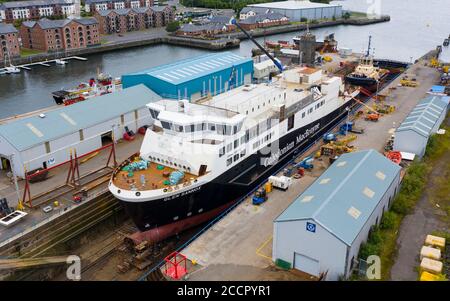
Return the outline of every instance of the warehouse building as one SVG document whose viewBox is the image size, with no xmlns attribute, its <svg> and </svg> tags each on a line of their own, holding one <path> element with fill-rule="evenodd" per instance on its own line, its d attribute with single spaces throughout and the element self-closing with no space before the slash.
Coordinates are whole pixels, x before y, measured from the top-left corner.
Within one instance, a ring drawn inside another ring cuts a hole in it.
<svg viewBox="0 0 450 301">
<path fill-rule="evenodd" d="M 283 1 L 248 5 L 248 6 L 242 9 L 240 13 L 240 19 L 243 20 L 250 17 L 261 14 L 274 13 L 278 13 L 283 15 L 288 18 L 292 22 L 298 22 L 305 18 L 310 21 L 313 20 L 324 19 L 341 18 L 343 13 L 342 10 L 342 6 L 337 4 L 333 4 L 313 3 L 307 0 L 291 0 L 287 1 Z"/>
<path fill-rule="evenodd" d="M 139 84 L 143 84 L 157 93 L 164 98 L 196 100 L 207 95 L 216 95 L 232 88 L 246 84 L 251 82 L 253 67 L 253 63 L 252 59 L 239 56 L 230 52 L 221 52 L 192 58 L 134 73 L 121 76 L 124 89 Z"/>
<path fill-rule="evenodd" d="M 390 206 L 395 195 L 399 189 L 401 168 L 374 150 L 366 150 L 342 155 L 282 213 L 274 220 L 273 249 L 273 259 L 277 264 L 294 268 L 314 276 L 326 275 L 326 280 L 337 280 L 341 277 L 347 278 L 352 270 L 356 265 L 360 245 L 367 240 L 371 228 L 380 222 L 383 214 Z"/>
<path fill-rule="evenodd" d="M 79 156 L 97 149 L 111 142 L 113 138 L 117 140 L 123 137 L 125 126 L 136 133 L 138 128 L 144 125 L 151 124 L 152 120 L 146 104 L 162 99 L 158 95 L 144 86 L 140 85 L 122 91 L 101 96 L 38 115 L 20 119 L 0 125 L 0 169 L 14 169 L 15 175 L 24 178 L 24 166 L 30 171 L 39 168 L 48 168 L 52 166 L 69 160 L 69 150 L 74 148 Z"/>
<path fill-rule="evenodd" d="M 394 146 L 394 150 L 416 154 L 417 156 L 422 157 L 425 153 L 429 137 L 438 131 L 441 124 L 447 113 L 450 97 L 434 95 L 433 96 L 429 96 L 419 102 L 397 129 L 395 133 Z"/>
</svg>

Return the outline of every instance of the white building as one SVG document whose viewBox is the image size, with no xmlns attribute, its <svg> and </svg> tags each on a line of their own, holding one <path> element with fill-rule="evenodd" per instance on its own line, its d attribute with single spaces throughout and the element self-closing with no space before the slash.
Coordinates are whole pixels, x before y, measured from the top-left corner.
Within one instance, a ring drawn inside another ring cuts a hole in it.
<svg viewBox="0 0 450 301">
<path fill-rule="evenodd" d="M 435 96 L 429 96 L 419 102 L 396 130 L 393 149 L 399 151 L 413 153 L 420 157 L 422 157 L 425 153 L 429 137 L 438 131 L 441 124 L 447 114 L 450 97 L 439 96 L 433 95 Z"/>
<path fill-rule="evenodd" d="M 34 116 L 16 120 L 0 125 L 0 169 L 11 169 L 12 165 L 17 176 L 24 177 L 24 166 L 28 171 L 40 168 L 46 168 L 69 160 L 69 149 L 76 149 L 78 156 L 102 147 L 104 143 L 109 143 L 113 137 L 117 140 L 122 138 L 125 126 L 136 133 L 138 128 L 144 125 L 150 125 L 152 120 L 146 104 L 162 98 L 143 85 L 138 85 L 121 91 L 97 97 L 45 113 L 45 116 Z"/>
<path fill-rule="evenodd" d="M 294 268 L 314 276 L 318 276 L 326 273 L 326 280 L 338 280 L 341 276 L 345 278 L 349 277 L 352 269 L 356 266 L 360 245 L 367 240 L 369 232 L 372 226 L 380 222 L 384 212 L 389 208 L 400 184 L 400 174 L 401 168 L 374 150 L 367 150 L 342 155 L 281 214 L 274 220 L 273 249 L 273 259 L 277 264 Z"/>
<path fill-rule="evenodd" d="M 240 15 L 241 20 L 260 14 L 275 13 L 279 13 L 285 16 L 291 21 L 297 22 L 304 18 L 309 20 L 338 18 L 342 17 L 342 6 L 337 4 L 332 4 L 314 3 L 307 0 L 290 0 L 288 1 L 283 1 L 248 5 L 241 10 Z"/>
</svg>

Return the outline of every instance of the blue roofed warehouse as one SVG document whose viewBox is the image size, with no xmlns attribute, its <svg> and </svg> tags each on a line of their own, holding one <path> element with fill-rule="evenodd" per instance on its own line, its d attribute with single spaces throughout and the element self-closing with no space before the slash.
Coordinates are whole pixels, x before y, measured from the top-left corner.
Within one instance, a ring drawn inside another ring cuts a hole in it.
<svg viewBox="0 0 450 301">
<path fill-rule="evenodd" d="M 126 127 L 136 133 L 138 128 L 144 125 L 150 125 L 152 120 L 146 104 L 160 100 L 161 97 L 143 85 L 139 85 L 128 89 L 97 97 L 68 106 L 49 111 L 44 114 L 17 119 L 4 124 L 0 124 L 0 169 L 13 170 L 17 176 L 24 177 L 24 166 L 30 171 L 39 168 L 49 168 L 69 160 L 69 150 L 73 149 L 77 151 L 78 156 L 91 152 L 114 140 L 121 139 Z"/>
<path fill-rule="evenodd" d="M 348 278 L 353 268 L 357 267 L 358 254 L 361 244 L 366 241 L 371 227 L 380 223 L 383 214 L 390 206 L 400 184 L 400 174 L 401 168 L 374 150 L 366 150 L 342 155 L 282 213 L 274 220 L 273 249 L 273 260 L 278 263 L 287 264 L 296 269 L 317 277 L 326 273 L 326 280 L 337 280 L 341 277 Z"/>
<path fill-rule="evenodd" d="M 450 97 L 444 96 L 433 95 L 422 99 L 408 115 L 396 130 L 394 142 L 394 150 L 405 152 L 413 153 L 420 157 L 422 157 L 425 153 L 429 137 L 438 131 L 441 124 L 445 118 L 448 111 L 448 106 Z"/>
<path fill-rule="evenodd" d="M 122 78 L 123 87 L 126 88 L 139 84 L 143 84 L 164 98 L 196 100 L 208 95 L 216 95 L 226 91 L 231 88 L 243 85 L 251 82 L 253 69 L 253 59 L 242 57 L 230 52 L 220 52 L 196 57 L 176 62 L 129 74 L 123 75 Z"/>
</svg>

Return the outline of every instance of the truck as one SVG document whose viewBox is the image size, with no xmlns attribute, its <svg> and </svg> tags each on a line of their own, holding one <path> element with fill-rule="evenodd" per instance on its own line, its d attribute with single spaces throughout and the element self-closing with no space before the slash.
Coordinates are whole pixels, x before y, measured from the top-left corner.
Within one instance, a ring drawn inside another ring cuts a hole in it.
<svg viewBox="0 0 450 301">
<path fill-rule="evenodd" d="M 279 177 L 275 176 L 271 176 L 270 178 L 269 176 L 269 181 L 272 185 L 275 188 L 283 190 L 287 190 L 291 184 L 292 180 L 290 177 L 282 176 Z"/>
</svg>

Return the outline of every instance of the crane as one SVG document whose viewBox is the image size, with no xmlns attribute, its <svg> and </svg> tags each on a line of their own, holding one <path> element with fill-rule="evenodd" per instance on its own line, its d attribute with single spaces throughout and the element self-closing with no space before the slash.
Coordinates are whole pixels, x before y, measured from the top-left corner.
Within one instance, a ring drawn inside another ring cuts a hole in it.
<svg viewBox="0 0 450 301">
<path fill-rule="evenodd" d="M 282 64 L 277 60 L 263 47 L 245 30 L 240 26 L 236 20 L 236 19 L 233 18 L 231 22 L 233 24 L 237 26 L 237 28 L 241 30 L 257 47 L 265 54 L 272 60 L 275 65 L 280 71 L 281 72 L 283 72 L 284 68 Z"/>
</svg>

